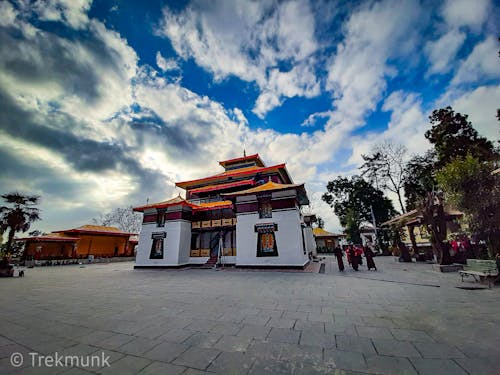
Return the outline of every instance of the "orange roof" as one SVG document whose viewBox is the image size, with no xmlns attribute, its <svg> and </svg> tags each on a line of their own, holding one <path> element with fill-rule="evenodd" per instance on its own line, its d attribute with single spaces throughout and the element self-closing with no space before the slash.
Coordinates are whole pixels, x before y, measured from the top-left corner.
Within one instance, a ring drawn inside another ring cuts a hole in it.
<svg viewBox="0 0 500 375">
<path fill-rule="evenodd" d="M 206 192 L 225 189 L 239 186 L 250 185 L 254 185 L 255 181 L 251 179 L 246 179 L 248 180 L 243 180 L 227 183 L 211 185 L 209 185 L 202 187 L 189 190 L 190 193 L 195 193 Z"/>
<path fill-rule="evenodd" d="M 237 164 L 237 163 L 249 160 L 254 160 L 257 164 L 258 166 L 262 167 L 266 166 L 265 165 L 258 154 L 254 154 L 248 156 L 240 157 L 223 161 L 219 161 L 219 164 L 224 167 L 225 167 L 232 164 Z"/>
<path fill-rule="evenodd" d="M 227 201 L 218 201 L 202 203 L 196 205 L 192 208 L 196 211 L 200 211 L 216 209 L 232 208 L 233 206 L 231 201 L 225 200 Z"/>
<path fill-rule="evenodd" d="M 134 207 L 133 210 L 138 212 L 142 212 L 146 209 L 151 208 L 157 208 L 155 209 L 165 208 L 169 207 L 169 206 L 182 205 L 192 206 L 191 203 L 190 203 L 183 198 L 179 196 L 178 196 L 171 199 L 161 202 L 144 205 L 145 206 Z"/>
<path fill-rule="evenodd" d="M 324 228 L 317 228 L 313 228 L 313 235 L 316 237 L 345 237 L 345 235 L 343 234 L 339 234 L 331 233 L 323 229 Z"/>
<path fill-rule="evenodd" d="M 240 195 L 257 193 L 267 191 L 272 191 L 303 187 L 305 184 L 282 184 L 276 183 L 272 181 L 268 181 L 268 182 L 250 189 L 230 193 L 220 194 L 226 196 L 233 196 Z"/>
<path fill-rule="evenodd" d="M 37 236 L 22 238 L 14 239 L 17 241 L 29 241 L 44 242 L 42 241 L 49 242 L 75 242 L 79 240 L 79 238 L 77 237 L 70 237 L 66 236 L 65 237 L 63 233 L 50 233 L 46 235 Z"/>
<path fill-rule="evenodd" d="M 287 177 L 289 178 L 288 174 L 285 168 L 285 163 L 277 165 L 266 167 L 262 167 L 254 166 L 232 170 L 226 171 L 222 173 L 208 177 L 203 178 L 194 180 L 179 182 L 176 183 L 176 186 L 186 189 L 192 186 L 198 186 L 204 183 L 207 183 L 212 181 L 223 180 L 230 177 L 240 177 L 250 175 L 254 175 L 258 173 L 282 170 L 286 171 L 285 172 Z"/>
<path fill-rule="evenodd" d="M 84 225 L 77 228 L 67 230 L 55 231 L 52 233 L 71 233 L 94 234 L 120 235 L 126 236 L 135 235 L 135 233 L 122 232 L 119 228 L 113 227 L 104 226 L 90 225 Z"/>
</svg>

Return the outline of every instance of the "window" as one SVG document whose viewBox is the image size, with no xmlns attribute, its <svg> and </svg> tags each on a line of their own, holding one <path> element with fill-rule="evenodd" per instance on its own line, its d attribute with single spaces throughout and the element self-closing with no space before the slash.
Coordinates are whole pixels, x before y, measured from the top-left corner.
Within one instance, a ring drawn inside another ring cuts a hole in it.
<svg viewBox="0 0 500 375">
<path fill-rule="evenodd" d="M 272 213 L 271 196 L 269 195 L 267 196 L 262 196 L 258 198 L 258 202 L 259 218 L 272 218 Z"/>
<path fill-rule="evenodd" d="M 163 227 L 165 223 L 165 212 L 163 211 L 158 211 L 157 218 L 157 227 Z"/>
<path fill-rule="evenodd" d="M 164 240 L 166 237 L 166 233 L 164 232 L 159 232 L 157 233 L 152 233 L 152 245 L 150 255 L 150 259 L 163 259 L 164 255 Z"/>
<path fill-rule="evenodd" d="M 257 249 L 257 257 L 263 257 L 278 256 L 277 246 L 276 242 L 275 231 L 277 231 L 277 224 L 273 223 L 267 224 L 255 224 L 255 230 L 258 234 Z"/>
</svg>

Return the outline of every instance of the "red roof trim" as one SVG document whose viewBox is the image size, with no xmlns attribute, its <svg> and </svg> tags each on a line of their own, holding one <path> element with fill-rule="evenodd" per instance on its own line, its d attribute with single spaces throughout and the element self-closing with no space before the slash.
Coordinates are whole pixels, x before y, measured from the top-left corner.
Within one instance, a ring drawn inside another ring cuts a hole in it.
<svg viewBox="0 0 500 375">
<path fill-rule="evenodd" d="M 30 237 L 14 239 L 17 241 L 35 241 L 39 242 L 43 241 L 50 242 L 75 242 L 79 240 L 80 240 L 80 238 L 74 237 L 66 237 L 46 236 L 38 236 L 34 237 Z"/>
<path fill-rule="evenodd" d="M 217 210 L 222 209 L 233 208 L 233 205 L 231 204 L 226 204 L 228 205 L 214 206 L 210 207 L 198 206 L 193 208 L 193 211 L 206 211 Z"/>
<path fill-rule="evenodd" d="M 212 186 L 197 188 L 189 190 L 190 193 L 194 193 L 207 192 L 211 191 L 224 189 L 234 187 L 246 185 L 255 185 L 255 181 L 250 179 L 246 180 L 244 180 Z"/>
<path fill-rule="evenodd" d="M 266 167 L 238 172 L 237 170 L 232 173 L 225 173 L 212 176 L 194 180 L 178 182 L 174 185 L 186 189 L 181 185 L 193 184 L 193 183 L 216 180 L 218 179 L 239 176 L 250 175 L 265 172 L 269 170 L 276 169 L 283 169 L 286 164 L 284 163 L 282 164 Z"/>
<path fill-rule="evenodd" d="M 157 204 L 152 204 L 133 208 L 133 211 L 139 212 L 143 212 L 146 209 L 161 209 L 173 206 L 181 205 L 184 206 L 193 207 L 193 205 L 185 201 L 181 202 Z"/>
<path fill-rule="evenodd" d="M 130 236 L 137 235 L 137 233 L 118 232 L 104 231 L 89 230 L 75 229 L 69 229 L 71 230 L 66 230 L 56 231 L 53 233 L 68 233 L 89 234 L 99 235 L 120 236 L 125 236 L 129 237 Z"/>
<path fill-rule="evenodd" d="M 257 159 L 257 158 L 262 162 L 258 153 L 256 154 L 255 154 L 247 156 L 235 158 L 223 161 L 219 161 L 219 165 L 223 166 L 227 164 L 231 164 L 246 160 Z"/>
</svg>

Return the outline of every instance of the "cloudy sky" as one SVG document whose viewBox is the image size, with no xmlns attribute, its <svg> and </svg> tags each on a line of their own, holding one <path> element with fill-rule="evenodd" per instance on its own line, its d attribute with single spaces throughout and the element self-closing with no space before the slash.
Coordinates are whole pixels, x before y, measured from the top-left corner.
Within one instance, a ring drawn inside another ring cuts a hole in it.
<svg viewBox="0 0 500 375">
<path fill-rule="evenodd" d="M 258 152 L 267 164 L 286 162 L 295 182 L 305 182 L 312 201 L 312 209 L 326 220 L 328 230 L 338 230 L 338 220 L 320 198 L 329 178 L 356 173 L 361 157 L 374 145 L 387 140 L 406 145 L 411 153 L 422 153 L 430 146 L 422 135 L 429 126 L 427 117 L 434 108 L 450 105 L 456 110 L 467 114 L 481 134 L 493 140 L 500 138 L 495 113 L 500 104 L 500 60 L 498 56 L 499 4 L 489 0 L 355 1 L 176 1 L 170 2 L 130 1 L 50 0 L 42 2 L 0 1 L 0 192 L 18 191 L 42 195 L 43 221 L 33 226 L 46 231 L 78 226 L 113 208 L 167 199 L 178 193 L 174 181 L 198 178 L 221 171 L 216 161 Z"/>
</svg>

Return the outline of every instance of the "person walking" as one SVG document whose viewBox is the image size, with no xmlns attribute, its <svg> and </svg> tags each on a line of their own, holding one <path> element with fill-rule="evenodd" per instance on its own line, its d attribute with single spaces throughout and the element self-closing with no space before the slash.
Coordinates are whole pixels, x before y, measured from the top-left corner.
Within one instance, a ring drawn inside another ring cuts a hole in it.
<svg viewBox="0 0 500 375">
<path fill-rule="evenodd" d="M 356 255 L 354 247 L 351 245 L 348 250 L 352 268 L 356 271 L 358 271 L 358 267 L 359 263 L 358 262 L 358 258 Z"/>
<path fill-rule="evenodd" d="M 366 258 L 367 266 L 368 270 L 372 269 L 377 270 L 375 263 L 373 258 L 374 258 L 375 255 L 373 251 L 370 246 L 365 246 L 364 249 L 364 253 Z"/>
<path fill-rule="evenodd" d="M 339 271 L 343 272 L 345 268 L 344 266 L 343 259 L 343 254 L 342 250 L 338 245 L 334 250 L 333 252 L 337 259 L 337 260 Z"/>
</svg>

